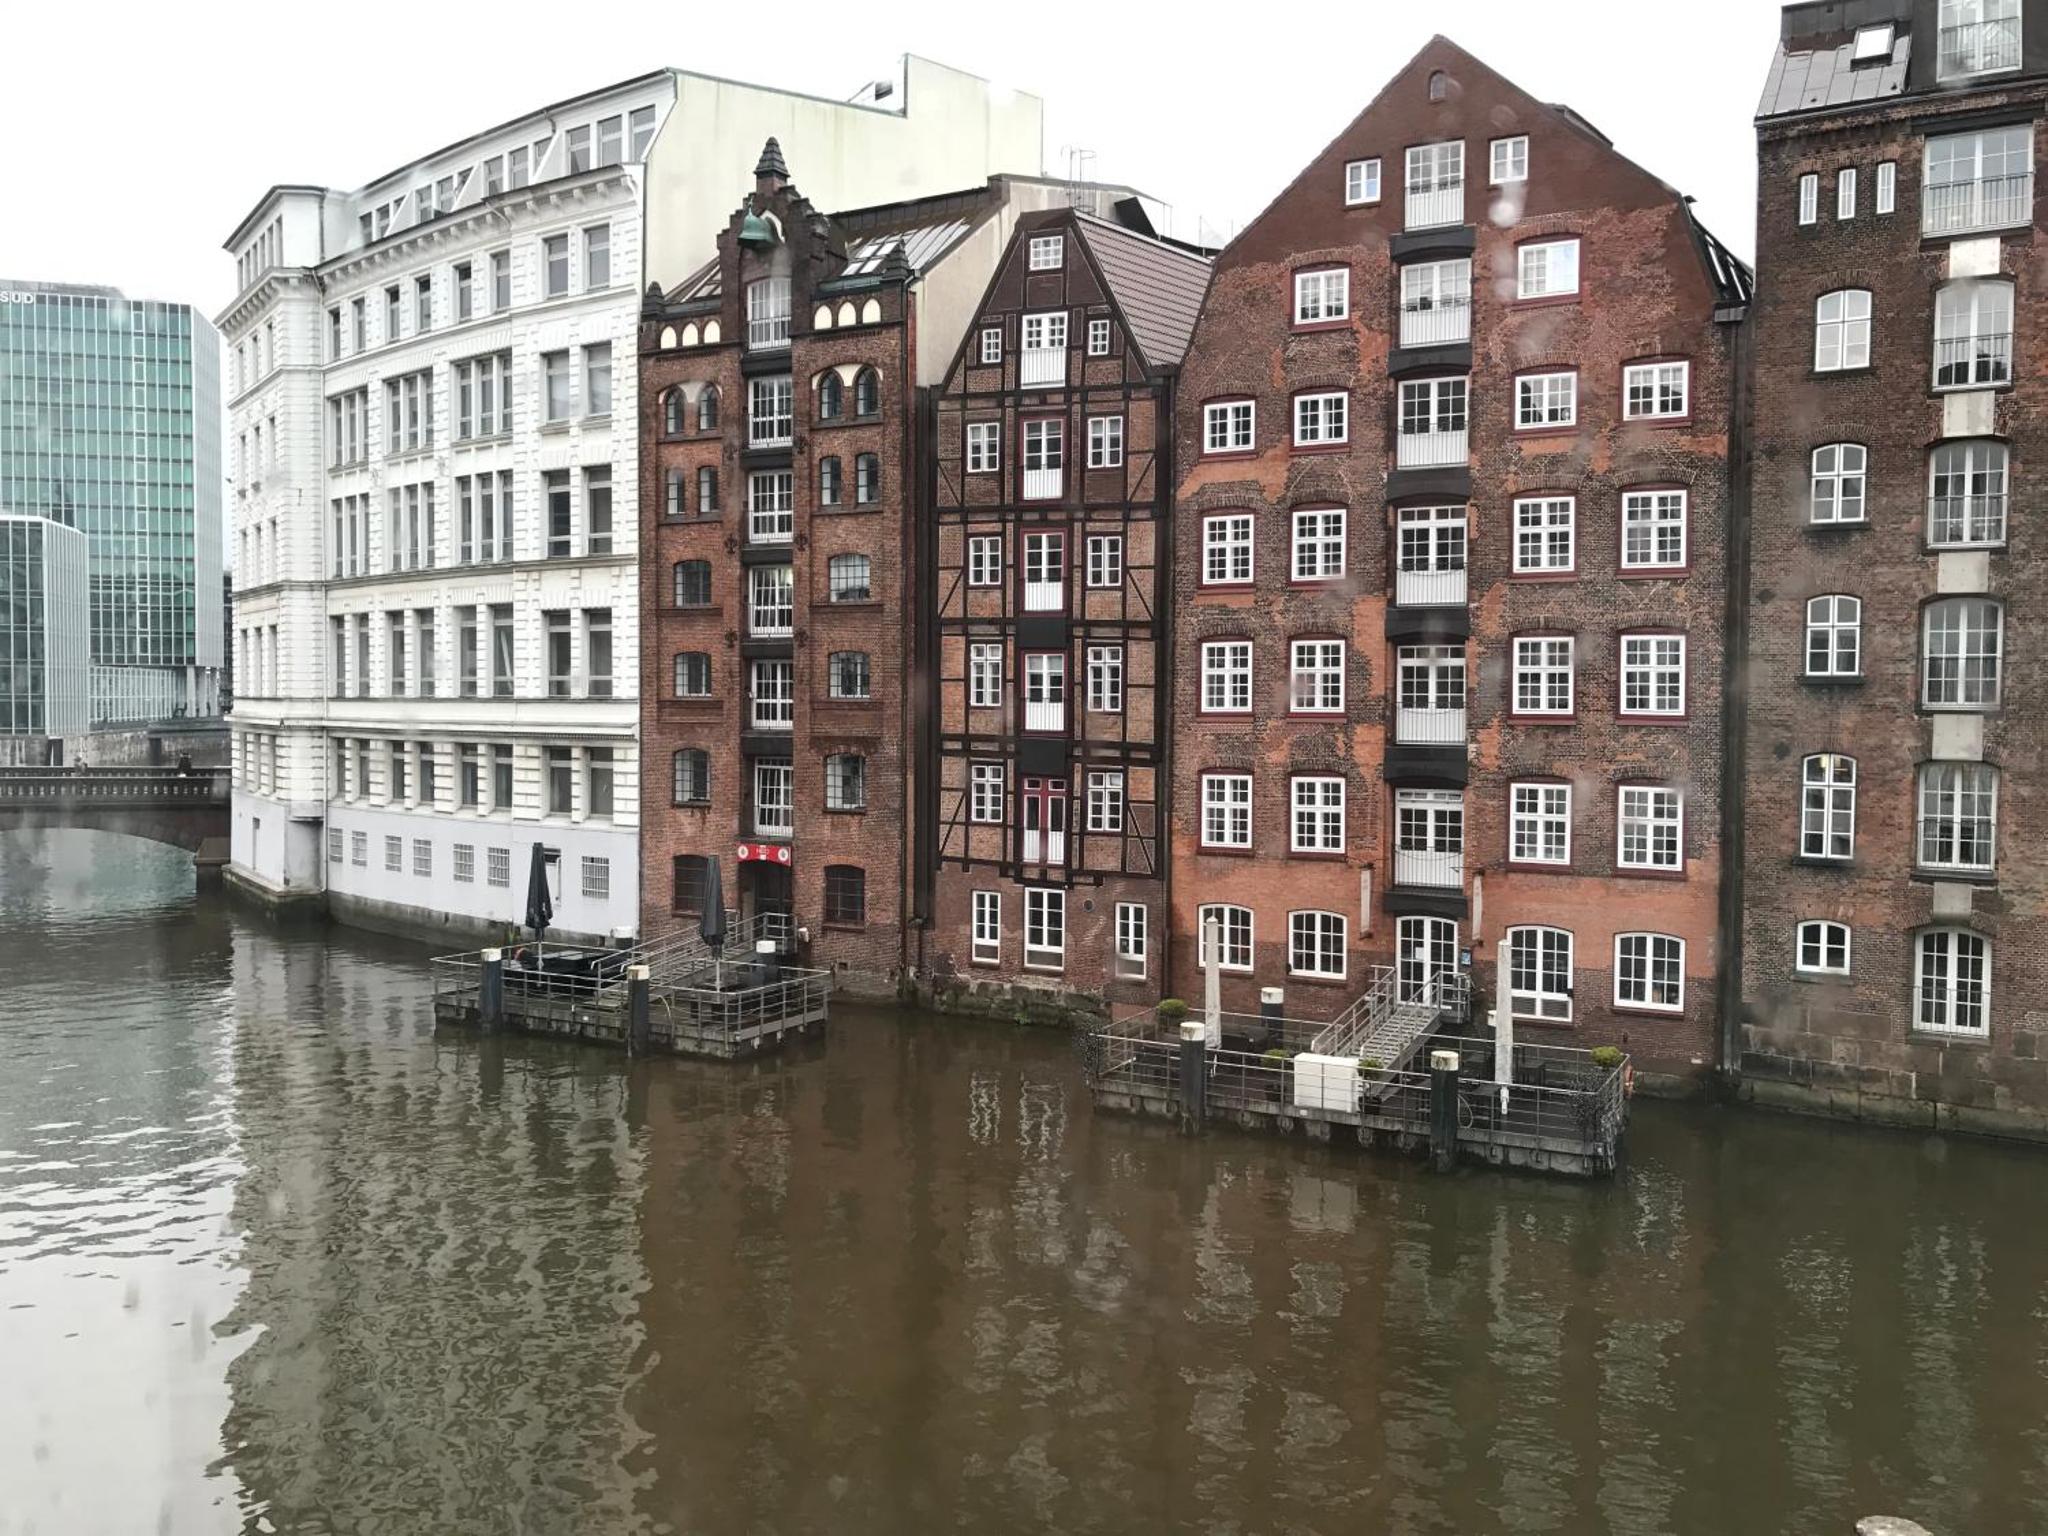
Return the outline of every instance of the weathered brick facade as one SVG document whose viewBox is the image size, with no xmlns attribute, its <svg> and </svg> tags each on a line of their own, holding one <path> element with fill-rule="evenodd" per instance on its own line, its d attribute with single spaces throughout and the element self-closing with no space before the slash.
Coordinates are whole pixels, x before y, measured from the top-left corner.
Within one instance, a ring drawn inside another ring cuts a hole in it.
<svg viewBox="0 0 2048 1536">
<path fill-rule="evenodd" d="M 666 297 L 651 291 L 641 325 L 642 487 L 647 557 L 642 564 L 644 753 L 642 935 L 650 939 L 696 922 L 703 859 L 720 858 L 726 902 L 744 916 L 787 912 L 808 960 L 885 981 L 902 967 L 910 873 L 906 826 L 913 783 L 906 666 L 915 594 L 909 548 L 915 442 L 914 329 L 909 270 L 899 258 L 849 267 L 843 235 L 796 192 L 771 140 L 753 192 L 720 237 L 717 264 Z"/>
<path fill-rule="evenodd" d="M 1287 1014 L 1328 1018 L 1363 992 L 1373 968 L 1405 954 L 1416 989 L 1469 950 L 1482 1006 L 1504 989 L 1510 930 L 1542 928 L 1516 1010 L 1526 1029 L 1567 1029 L 1581 1045 L 1623 1044 L 1648 1065 L 1688 1073 L 1713 1062 L 1719 946 L 1721 752 L 1733 331 L 1748 276 L 1692 220 L 1683 201 L 1568 110 L 1541 104 L 1452 44 L 1437 38 L 1223 253 L 1179 381 L 1175 581 L 1172 990 L 1200 997 L 1200 913 L 1210 905 L 1250 911 L 1250 961 L 1225 974 L 1225 1009 L 1255 1010 L 1260 988 L 1285 987 Z M 1570 640 L 1569 691 L 1546 698 L 1532 670 L 1517 705 L 1516 640 Z M 1622 1001 L 1612 972 L 1621 935 L 1659 936 Z M 1420 196 L 1403 197 L 1409 148 L 1457 145 L 1436 149 Z M 1618 807 L 1634 793 L 1630 849 L 1668 868 L 1623 868 Z M 1528 818 L 1518 857 L 1509 812 L 1516 785 L 1552 819 Z M 1520 427 L 1522 377 L 1564 375 L 1531 390 L 1540 426 Z M 1624 712 L 1622 652 L 1632 635 L 1631 700 L 1650 709 Z M 1226 962 L 1244 960 L 1241 928 L 1225 935 Z M 1250 645 L 1249 690 L 1239 680 L 1243 642 Z"/>
<path fill-rule="evenodd" d="M 2048 26 L 2030 14 L 2023 47 L 2019 19 L 1943 31 L 1935 0 L 1896 0 L 1844 16 L 1839 6 L 1791 6 L 1760 118 L 1752 537 L 1747 595 L 1748 667 L 1740 1067 L 1752 1094 L 1815 1109 L 2042 1134 L 2047 1106 L 2048 834 L 2033 793 L 2048 715 L 2048 680 L 2033 662 L 2040 600 L 2023 577 L 2041 537 L 2027 513 L 2030 460 L 2043 447 L 2048 374 L 2039 346 L 2044 242 L 2034 202 L 2032 159 L 2048 86 Z M 1850 20 L 1890 29 L 1859 64 Z M 1937 632 L 1961 618 L 1966 658 L 1952 663 Z M 1852 653 L 1842 651 L 1843 618 L 1854 622 Z"/>
<path fill-rule="evenodd" d="M 933 923 L 925 962 L 935 988 L 955 996 L 1026 989 L 1097 1007 L 1157 1000 L 1167 919 L 1163 856 L 1166 697 L 1160 685 L 1169 617 L 1172 371 L 1207 277 L 1207 261 L 1100 219 L 1059 209 L 1021 219 L 933 407 L 931 559 L 935 800 L 924 835 L 934 866 Z"/>
</svg>

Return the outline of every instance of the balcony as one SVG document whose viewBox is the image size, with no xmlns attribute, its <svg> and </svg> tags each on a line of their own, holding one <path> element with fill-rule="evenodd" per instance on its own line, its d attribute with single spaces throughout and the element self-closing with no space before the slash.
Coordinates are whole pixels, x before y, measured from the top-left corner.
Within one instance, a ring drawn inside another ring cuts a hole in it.
<svg viewBox="0 0 2048 1536">
<path fill-rule="evenodd" d="M 1023 475 L 1023 498 L 1029 500 L 1055 500 L 1063 494 L 1063 470 L 1059 467 L 1046 468 L 1025 468 Z"/>
<path fill-rule="evenodd" d="M 1455 344 L 1469 341 L 1471 306 L 1468 297 L 1420 302 L 1403 306 L 1400 317 L 1399 344 L 1402 348 Z"/>
<path fill-rule="evenodd" d="M 1931 497 L 1928 504 L 1928 544 L 1935 548 L 1993 547 L 2005 543 L 2006 497 L 2002 494 L 1969 496 Z"/>
<path fill-rule="evenodd" d="M 1466 737 L 1466 711 L 1462 708 L 1402 708 L 1397 711 L 1396 742 L 1400 745 L 1427 746 L 1464 745 Z"/>
<path fill-rule="evenodd" d="M 2017 69 L 2021 63 L 2021 20 L 2014 16 L 1943 28 L 1938 37 L 1938 78 L 1943 82 L 1975 75 Z"/>
<path fill-rule="evenodd" d="M 755 836 L 786 841 L 793 836 L 793 822 L 789 808 L 781 806 L 761 806 L 757 805 L 752 816 L 753 831 Z"/>
<path fill-rule="evenodd" d="M 1065 347 L 1024 348 L 1020 362 L 1020 383 L 1021 387 L 1065 385 L 1067 371 Z"/>
<path fill-rule="evenodd" d="M 1040 613 L 1059 613 L 1064 611 L 1065 599 L 1063 582 L 1059 580 L 1038 580 L 1026 579 L 1023 590 L 1023 607 L 1025 612 Z"/>
<path fill-rule="evenodd" d="M 1447 186 L 1433 187 L 1409 187 L 1406 192 L 1405 227 L 1408 231 L 1463 224 L 1465 220 L 1465 188 L 1460 181 Z"/>
<path fill-rule="evenodd" d="M 1401 570 L 1396 572 L 1395 599 L 1397 605 L 1405 607 L 1444 607 L 1463 606 L 1467 600 L 1467 571 L 1462 567 L 1455 569 Z"/>
<path fill-rule="evenodd" d="M 2033 215 L 2033 173 L 2029 172 L 1930 185 L 1923 187 L 1922 234 L 1929 237 L 1964 235 L 2030 223 Z"/>
<path fill-rule="evenodd" d="M 1938 389 L 1951 389 L 1985 387 L 2009 383 L 2012 379 L 2012 334 L 2002 333 L 1970 335 L 1936 339 L 1934 385 Z"/>
<path fill-rule="evenodd" d="M 1462 466 L 1469 462 L 1468 430 L 1462 427 L 1457 429 L 1422 432 L 1404 432 L 1400 435 L 1397 448 L 1397 467 L 1402 469 Z"/>
<path fill-rule="evenodd" d="M 1066 860 L 1066 834 L 1064 830 L 1041 831 L 1035 828 L 1026 828 L 1022 834 L 1022 861 L 1029 864 L 1064 864 Z"/>
<path fill-rule="evenodd" d="M 1426 851 L 1399 849 L 1395 855 L 1394 882 L 1397 886 L 1416 889 L 1462 890 L 1464 877 L 1464 857 L 1462 851 Z"/>
<path fill-rule="evenodd" d="M 793 418 L 788 416 L 750 417 L 748 448 L 753 449 L 769 449 L 790 447 L 793 442 Z"/>
<path fill-rule="evenodd" d="M 1066 719 L 1066 707 L 1064 698 L 1048 699 L 1026 699 L 1024 726 L 1026 731 L 1042 733 L 1056 733 L 1065 731 Z"/>
</svg>

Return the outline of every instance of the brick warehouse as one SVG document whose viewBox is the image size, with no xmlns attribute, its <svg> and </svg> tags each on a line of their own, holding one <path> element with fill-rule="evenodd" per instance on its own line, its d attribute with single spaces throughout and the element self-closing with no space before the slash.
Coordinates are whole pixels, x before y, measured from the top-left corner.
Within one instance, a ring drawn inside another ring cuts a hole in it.
<svg viewBox="0 0 2048 1536">
<path fill-rule="evenodd" d="M 1098 1006 L 1158 1000 L 1166 922 L 1163 785 L 1169 698 L 1161 684 L 1170 625 L 1173 378 L 1210 274 L 1207 259 L 1123 224 L 1064 209 L 1021 220 L 933 405 L 931 510 L 934 797 L 922 832 L 934 866 L 933 925 L 927 964 L 937 987 L 1001 997 L 1020 987 Z"/>
<path fill-rule="evenodd" d="M 1220 921 L 1226 1008 L 1251 1010 L 1262 987 L 1283 986 L 1289 1015 L 1327 1018 L 1365 989 L 1372 965 L 1399 961 L 1403 990 L 1423 997 L 1470 952 L 1483 1007 L 1503 987 L 1526 1025 L 1628 1046 L 1646 1065 L 1693 1074 L 1712 1064 L 1716 1037 L 1723 655 L 1734 346 L 1749 274 L 1694 222 L 1685 202 L 1569 109 L 1541 104 L 1452 43 L 1436 38 L 1223 253 L 1179 380 L 1172 847 L 1175 990 L 1199 997 L 1203 916 Z"/>
<path fill-rule="evenodd" d="M 697 921 L 709 860 L 719 859 L 726 903 L 743 917 L 775 916 L 797 932 L 799 953 L 876 985 L 902 979 L 917 896 L 911 816 L 920 788 L 917 672 L 911 646 L 919 620 L 913 512 L 922 453 L 918 389 L 951 358 L 973 302 L 1018 216 L 1081 196 L 1144 217 L 1131 189 L 1000 174 L 978 188 L 826 217 L 801 196 L 773 139 L 757 165 L 755 188 L 720 235 L 717 257 L 666 294 L 650 289 L 641 320 L 643 479 L 650 551 L 640 574 L 648 686 L 640 704 L 644 749 L 657 767 L 643 783 L 642 935 L 651 939 Z"/>
<path fill-rule="evenodd" d="M 1758 284 L 1750 573 L 1741 1011 L 1729 1049 L 1757 1098 L 1907 1121 L 2043 1133 L 2048 1081 L 2043 1049 L 2048 831 L 2037 806 L 2048 680 L 2032 663 L 2039 597 L 2020 577 L 2043 546 L 2023 509 L 2030 459 L 2043 448 L 2048 375 L 2031 317 L 2045 314 L 2032 159 L 2048 86 L 2048 26 L 2013 0 L 1869 0 L 1789 6 L 1759 114 Z"/>
</svg>

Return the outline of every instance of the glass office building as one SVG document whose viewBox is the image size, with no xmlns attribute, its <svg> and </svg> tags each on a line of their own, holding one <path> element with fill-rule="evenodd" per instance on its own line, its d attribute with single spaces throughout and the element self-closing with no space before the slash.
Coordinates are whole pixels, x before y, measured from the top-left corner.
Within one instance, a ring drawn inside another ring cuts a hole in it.
<svg viewBox="0 0 2048 1536">
<path fill-rule="evenodd" d="M 62 736 L 86 731 L 89 668 L 87 542 L 83 534 L 44 518 L 0 515 L 0 735 Z"/>
<path fill-rule="evenodd" d="M 53 703 L 54 719 L 85 718 L 92 727 L 217 712 L 222 646 L 221 604 L 222 516 L 219 337 L 210 323 L 185 305 L 129 299 L 113 288 L 0 280 L 0 516 L 42 518 L 78 531 L 85 540 L 89 653 L 82 701 Z M 15 725 L 0 713 L 0 731 L 53 730 Z"/>
</svg>

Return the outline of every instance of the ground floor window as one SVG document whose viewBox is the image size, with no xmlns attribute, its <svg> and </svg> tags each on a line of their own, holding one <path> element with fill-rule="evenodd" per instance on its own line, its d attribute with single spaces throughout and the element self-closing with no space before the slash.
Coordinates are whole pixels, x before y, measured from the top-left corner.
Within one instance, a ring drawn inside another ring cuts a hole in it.
<svg viewBox="0 0 2048 1536">
<path fill-rule="evenodd" d="M 835 925 L 857 926 L 865 924 L 865 871 L 857 867 L 834 865 L 824 869 L 824 922 Z"/>
<path fill-rule="evenodd" d="M 1226 904 L 1210 904 L 1199 907 L 1197 915 L 1198 963 L 1205 969 L 1209 962 L 1209 927 L 1212 917 L 1218 925 L 1218 963 L 1223 970 L 1250 971 L 1253 965 L 1253 914 L 1250 908 Z"/>
<path fill-rule="evenodd" d="M 1147 975 L 1148 953 L 1148 910 L 1143 904 L 1124 902 L 1116 905 L 1116 975 L 1121 979 L 1142 979 Z"/>
<path fill-rule="evenodd" d="M 1029 887 L 1025 892 L 1025 962 L 1027 966 L 1057 968 L 1063 967 L 1065 934 L 1065 890 Z"/>
<path fill-rule="evenodd" d="M 1521 927 L 1508 930 L 1508 989 L 1512 1016 L 1559 1023 L 1570 1021 L 1573 1015 L 1572 996 L 1572 935 L 1564 930 L 1546 927 Z"/>
<path fill-rule="evenodd" d="M 972 895 L 971 950 L 974 962 L 990 964 L 999 963 L 1001 958 L 1001 895 L 991 891 L 974 891 Z"/>
<path fill-rule="evenodd" d="M 1684 1005 L 1684 940 L 1673 936 L 1647 933 L 1618 934 L 1615 943 L 1614 999 L 1617 1006 L 1681 1013 Z"/>
<path fill-rule="evenodd" d="M 1936 929 L 1921 933 L 1918 943 L 1918 991 L 1917 1028 L 1934 1033 L 1985 1036 L 1989 1033 L 1990 958 L 1988 941 L 1980 935 L 1962 929 Z"/>
<path fill-rule="evenodd" d="M 1346 919 L 1339 914 L 1319 911 L 1303 911 L 1290 914 L 1289 971 L 1300 976 L 1342 979 L 1346 972 Z"/>
</svg>

